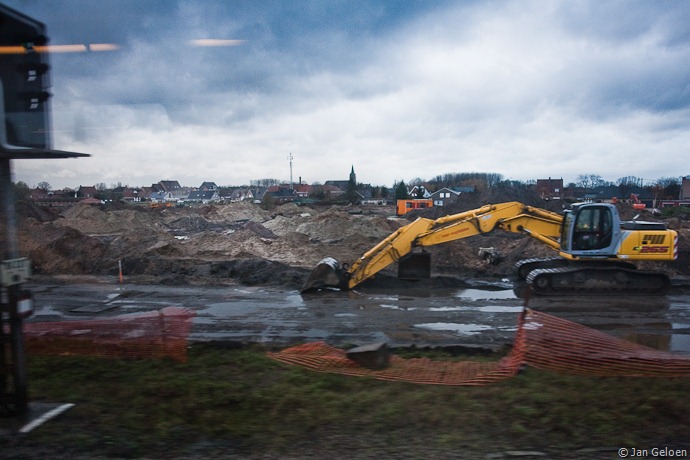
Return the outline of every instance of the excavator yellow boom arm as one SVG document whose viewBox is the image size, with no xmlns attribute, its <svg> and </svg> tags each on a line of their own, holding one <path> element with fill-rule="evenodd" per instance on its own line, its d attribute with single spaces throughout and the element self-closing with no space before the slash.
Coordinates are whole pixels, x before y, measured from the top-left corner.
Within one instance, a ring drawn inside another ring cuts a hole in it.
<svg viewBox="0 0 690 460">
<path fill-rule="evenodd" d="M 364 254 L 346 270 L 348 289 L 354 287 L 412 251 L 414 247 L 431 246 L 490 232 L 499 229 L 509 232 L 526 234 L 546 244 L 554 249 L 559 250 L 559 239 L 563 217 L 559 214 L 538 208 L 530 207 L 518 202 L 508 202 L 499 204 L 489 205 L 470 211 L 442 217 L 435 220 L 420 218 L 394 232 Z"/>
</svg>

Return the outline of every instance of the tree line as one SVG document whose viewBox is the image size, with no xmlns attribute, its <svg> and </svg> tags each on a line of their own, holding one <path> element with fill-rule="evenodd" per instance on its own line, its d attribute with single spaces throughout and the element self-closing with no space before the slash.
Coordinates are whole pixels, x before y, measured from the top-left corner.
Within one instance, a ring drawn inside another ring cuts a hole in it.
<svg viewBox="0 0 690 460">
<path fill-rule="evenodd" d="M 677 199 L 681 193 L 682 177 L 663 177 L 652 181 L 633 176 L 625 176 L 613 181 L 608 181 L 596 174 L 579 174 L 574 182 L 566 183 L 563 187 L 571 189 L 589 191 L 604 187 L 616 186 L 621 197 L 627 197 L 636 191 L 647 190 L 659 199 Z M 433 192 L 442 188 L 467 187 L 472 187 L 476 190 L 481 191 L 497 187 L 508 187 L 521 188 L 533 186 L 537 180 L 522 181 L 506 180 L 500 173 L 470 172 L 461 173 L 447 173 L 436 176 L 429 180 L 414 178 L 407 184 L 403 181 L 398 182 L 395 188 L 396 198 L 401 199 L 408 198 L 406 194 L 409 187 L 417 186 Z"/>
</svg>

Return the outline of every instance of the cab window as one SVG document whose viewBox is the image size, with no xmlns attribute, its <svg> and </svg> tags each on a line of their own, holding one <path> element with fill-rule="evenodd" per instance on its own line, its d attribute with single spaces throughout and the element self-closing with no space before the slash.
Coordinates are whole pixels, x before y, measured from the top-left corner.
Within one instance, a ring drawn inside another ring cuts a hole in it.
<svg viewBox="0 0 690 460">
<path fill-rule="evenodd" d="M 602 249 L 608 247 L 611 243 L 613 229 L 611 211 L 605 207 L 590 207 L 582 210 L 578 213 L 573 232 L 573 239 L 572 246 L 573 250 L 587 250 Z"/>
</svg>

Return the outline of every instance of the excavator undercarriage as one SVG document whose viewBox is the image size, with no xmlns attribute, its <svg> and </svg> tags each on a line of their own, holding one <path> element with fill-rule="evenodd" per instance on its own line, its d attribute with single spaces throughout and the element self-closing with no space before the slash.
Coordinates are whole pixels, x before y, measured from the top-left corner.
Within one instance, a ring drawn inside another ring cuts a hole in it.
<svg viewBox="0 0 690 460">
<path fill-rule="evenodd" d="M 623 261 L 582 261 L 574 262 L 570 260 L 561 258 L 543 258 L 541 259 L 526 259 L 518 261 L 515 265 L 515 270 L 519 279 L 524 280 L 534 293 L 544 295 L 558 295 L 581 294 L 593 295 L 602 294 L 625 293 L 658 294 L 666 292 L 670 286 L 670 279 L 665 273 L 638 270 L 634 264 Z"/>
</svg>

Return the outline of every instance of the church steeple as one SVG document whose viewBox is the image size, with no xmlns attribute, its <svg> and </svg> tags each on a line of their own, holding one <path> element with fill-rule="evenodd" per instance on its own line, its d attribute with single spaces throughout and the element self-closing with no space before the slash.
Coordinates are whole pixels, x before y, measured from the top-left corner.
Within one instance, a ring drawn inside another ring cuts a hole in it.
<svg viewBox="0 0 690 460">
<path fill-rule="evenodd" d="M 354 166 L 352 164 L 351 173 L 350 171 L 349 181 L 356 184 L 356 175 L 354 170 Z"/>
</svg>

